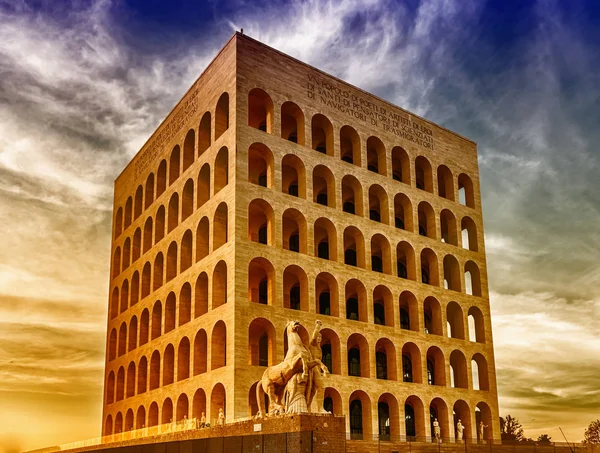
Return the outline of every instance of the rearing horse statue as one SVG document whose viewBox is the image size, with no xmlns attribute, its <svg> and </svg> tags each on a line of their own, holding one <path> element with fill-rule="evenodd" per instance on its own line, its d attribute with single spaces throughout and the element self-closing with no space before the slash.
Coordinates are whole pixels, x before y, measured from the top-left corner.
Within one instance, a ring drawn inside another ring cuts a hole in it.
<svg viewBox="0 0 600 453">
<path fill-rule="evenodd" d="M 256 397 L 259 410 L 255 417 L 260 418 L 266 414 L 264 406 L 264 395 L 267 394 L 269 398 L 269 404 L 268 413 L 274 415 L 284 413 L 284 407 L 282 401 L 287 382 L 296 374 L 302 372 L 302 379 L 308 379 L 310 370 L 316 366 L 325 367 L 320 360 L 313 360 L 310 352 L 306 346 L 304 345 L 298 332 L 298 328 L 301 324 L 297 321 L 289 321 L 286 327 L 287 331 L 288 349 L 283 362 L 266 369 L 257 385 L 256 392 Z"/>
</svg>

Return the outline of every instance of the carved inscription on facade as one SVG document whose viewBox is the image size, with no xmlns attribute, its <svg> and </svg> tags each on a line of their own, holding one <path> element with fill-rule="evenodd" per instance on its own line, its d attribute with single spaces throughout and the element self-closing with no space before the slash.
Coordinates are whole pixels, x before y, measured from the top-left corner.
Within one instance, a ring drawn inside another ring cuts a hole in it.
<svg viewBox="0 0 600 453">
<path fill-rule="evenodd" d="M 325 79 L 309 74 L 307 84 L 307 96 L 311 99 L 317 100 L 328 107 L 339 111 L 354 119 L 359 120 L 373 126 L 379 127 L 384 131 L 416 144 L 427 149 L 433 150 L 435 144 L 431 128 L 412 120 L 403 112 L 395 111 L 388 106 L 371 101 L 354 90 L 350 88 Z"/>
<path fill-rule="evenodd" d="M 138 156 L 135 162 L 135 176 L 136 178 L 146 171 L 160 153 L 164 145 L 174 137 L 198 110 L 198 90 L 196 89 L 189 93 L 185 102 L 183 102 L 177 112 L 161 127 L 159 132 Z"/>
</svg>

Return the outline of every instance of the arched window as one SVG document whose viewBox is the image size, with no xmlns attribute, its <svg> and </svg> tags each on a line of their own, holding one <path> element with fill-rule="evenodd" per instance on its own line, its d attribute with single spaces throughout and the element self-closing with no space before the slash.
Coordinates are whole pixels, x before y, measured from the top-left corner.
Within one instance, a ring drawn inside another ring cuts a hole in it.
<svg viewBox="0 0 600 453">
<path fill-rule="evenodd" d="M 195 159 L 195 133 L 194 129 L 190 129 L 187 134 L 184 141 L 183 162 L 183 172 L 185 172 L 193 163 Z"/>
<path fill-rule="evenodd" d="M 178 255 L 177 244 L 174 240 L 170 245 L 168 249 L 167 256 L 166 279 L 167 282 L 173 279 L 177 274 Z"/>
<path fill-rule="evenodd" d="M 137 394 L 141 394 L 146 392 L 147 386 L 147 380 L 148 366 L 147 359 L 144 355 L 140 360 L 138 367 L 137 388 Z"/>
<path fill-rule="evenodd" d="M 341 160 L 361 167 L 361 152 L 360 137 L 354 128 L 346 125 L 340 129 L 340 144 Z"/>
<path fill-rule="evenodd" d="M 301 109 L 294 103 L 288 100 L 287 102 L 283 103 L 281 109 L 281 137 L 294 143 L 304 145 L 304 115 Z"/>
<path fill-rule="evenodd" d="M 274 303 L 275 292 L 274 285 L 275 272 L 272 264 L 266 259 L 261 257 L 257 257 L 250 262 L 248 270 L 248 293 L 249 301 L 266 305 Z"/>
<path fill-rule="evenodd" d="M 485 343 L 485 331 L 483 315 L 480 309 L 476 307 L 471 307 L 468 312 L 468 320 L 469 336 L 469 340 L 473 342 Z"/>
<path fill-rule="evenodd" d="M 320 218 L 315 221 L 314 228 L 314 244 L 315 252 L 317 257 L 334 261 L 337 260 L 337 232 L 331 220 L 324 218 Z"/>
<path fill-rule="evenodd" d="M 151 332 L 151 341 L 157 338 L 161 335 L 162 331 L 162 305 L 160 301 L 156 301 L 153 307 L 152 315 Z"/>
<path fill-rule="evenodd" d="M 125 230 L 131 225 L 132 221 L 133 201 L 131 197 L 129 197 L 126 202 L 125 208 L 124 223 L 124 227 L 123 229 Z"/>
<path fill-rule="evenodd" d="M 366 294 L 366 290 L 363 284 L 358 279 L 351 279 L 346 284 L 345 290 L 346 310 L 346 319 L 354 320 L 358 320 L 363 322 L 367 322 Z"/>
<path fill-rule="evenodd" d="M 438 186 L 438 195 L 449 200 L 454 201 L 454 193 L 453 176 L 450 170 L 444 165 L 440 165 L 437 170 Z"/>
<path fill-rule="evenodd" d="M 174 292 L 170 292 L 167 297 L 165 304 L 165 315 L 164 332 L 165 334 L 175 329 L 176 305 L 176 297 Z"/>
<path fill-rule="evenodd" d="M 161 206 L 158 210 L 156 216 L 156 224 L 154 238 L 154 245 L 164 238 L 165 232 L 165 207 Z"/>
<path fill-rule="evenodd" d="M 317 114 L 312 117 L 311 127 L 312 133 L 312 148 L 317 151 L 324 154 L 333 155 L 333 127 L 328 118 L 321 114 Z"/>
<path fill-rule="evenodd" d="M 275 328 L 270 321 L 264 318 L 255 318 L 250 324 L 248 330 L 248 338 L 249 352 L 248 364 L 252 366 L 262 366 L 266 367 L 274 363 L 275 344 L 276 334 Z"/>
<path fill-rule="evenodd" d="M 437 257 L 434 252 L 430 249 L 426 248 L 421 251 L 421 279 L 422 283 L 437 286 L 439 285 L 438 268 L 438 262 Z"/>
<path fill-rule="evenodd" d="M 363 432 L 362 419 L 363 415 L 362 410 L 362 404 L 360 400 L 353 400 L 350 405 L 350 425 L 351 439 L 362 440 L 363 436 Z"/>
<path fill-rule="evenodd" d="M 397 146 L 392 149 L 392 176 L 394 180 L 408 184 L 411 182 L 410 175 L 410 161 L 407 152 L 401 147 Z"/>
<path fill-rule="evenodd" d="M 391 265 L 391 252 L 389 243 L 386 237 L 378 233 L 371 238 L 371 265 L 373 271 L 389 274 L 392 274 Z"/>
<path fill-rule="evenodd" d="M 135 194 L 134 209 L 134 219 L 137 219 L 141 214 L 143 210 L 143 189 L 141 185 L 139 185 L 137 189 Z"/>
<path fill-rule="evenodd" d="M 467 261 L 464 266 L 465 274 L 465 290 L 466 294 L 481 297 L 482 293 L 480 274 L 478 266 L 472 261 Z"/>
<path fill-rule="evenodd" d="M 334 208 L 336 207 L 335 186 L 335 179 L 331 171 L 323 165 L 317 165 L 313 171 L 313 196 L 316 203 Z"/>
<path fill-rule="evenodd" d="M 455 291 L 461 291 L 460 268 L 457 259 L 452 255 L 446 255 L 443 260 L 444 280 L 444 288 Z"/>
<path fill-rule="evenodd" d="M 348 372 L 349 376 L 356 376 L 360 377 L 362 375 L 360 374 L 361 366 L 360 349 L 357 347 L 348 350 Z"/>
<path fill-rule="evenodd" d="M 182 287 L 180 291 L 179 301 L 178 306 L 178 327 L 187 323 L 191 320 L 191 305 L 192 289 L 190 283 L 186 282 Z"/>
<path fill-rule="evenodd" d="M 403 377 L 403 381 L 406 382 L 413 382 L 413 371 L 412 362 L 409 356 L 404 354 L 402 355 Z"/>
<path fill-rule="evenodd" d="M 363 215 L 362 187 L 359 181 L 352 175 L 345 175 L 342 180 L 342 207 L 343 211 L 351 214 L 355 214 L 359 216 Z"/>
<path fill-rule="evenodd" d="M 442 386 L 446 385 L 445 374 L 445 363 L 443 354 L 440 349 L 436 346 L 431 346 L 427 352 L 427 363 L 428 385 L 440 385 Z"/>
<path fill-rule="evenodd" d="M 142 346 L 148 342 L 149 332 L 150 327 L 149 312 L 147 308 L 143 310 L 140 319 L 140 326 L 139 345 Z"/>
<path fill-rule="evenodd" d="M 153 287 L 154 291 L 158 290 L 163 284 L 164 259 L 162 253 L 158 253 L 155 258 L 154 264 Z"/>
<path fill-rule="evenodd" d="M 349 226 L 344 231 L 344 260 L 345 264 L 365 268 L 364 238 L 361 231 L 355 227 Z"/>
<path fill-rule="evenodd" d="M 426 158 L 422 156 L 418 156 L 415 160 L 415 169 L 416 185 L 418 189 L 424 190 L 428 192 L 433 193 L 433 185 L 432 170 L 430 162 Z"/>
<path fill-rule="evenodd" d="M 225 91 L 220 97 L 217 103 L 215 111 L 215 141 L 228 129 L 229 125 L 229 95 Z"/>
<path fill-rule="evenodd" d="M 255 143 L 248 149 L 248 181 L 263 187 L 272 187 L 273 183 L 273 165 L 274 167 L 273 155 L 269 148 L 260 143 Z"/>
<path fill-rule="evenodd" d="M 272 245 L 274 233 L 273 229 L 274 221 L 274 212 L 269 203 L 262 199 L 255 199 L 249 203 L 248 210 L 248 239 L 255 242 Z"/>
<path fill-rule="evenodd" d="M 214 168 L 214 194 L 216 194 L 228 184 L 229 162 L 229 153 L 227 147 L 222 147 L 219 151 L 215 159 Z"/>
<path fill-rule="evenodd" d="M 207 216 L 202 218 L 198 224 L 196 232 L 196 255 L 195 260 L 197 262 L 205 258 L 209 253 L 209 239 L 210 235 L 209 226 L 209 221 Z"/>
<path fill-rule="evenodd" d="M 113 290 L 110 303 L 110 318 L 113 319 L 117 317 L 119 313 L 119 291 L 118 287 L 114 287 Z"/>
<path fill-rule="evenodd" d="M 377 185 L 372 185 L 369 189 L 369 219 L 386 224 L 389 224 L 389 218 L 388 199 L 387 194 L 381 186 Z"/>
<path fill-rule="evenodd" d="M 389 405 L 385 402 L 380 401 L 378 404 L 378 414 L 379 436 L 379 440 L 390 440 L 390 410 Z"/>
<path fill-rule="evenodd" d="M 227 264 L 222 260 L 217 263 L 214 269 L 213 275 L 212 288 L 212 309 L 216 308 L 227 303 Z"/>
<path fill-rule="evenodd" d="M 149 208 L 152 204 L 154 200 L 154 174 L 150 173 L 147 178 L 145 185 L 145 196 L 144 207 L 145 209 Z"/>
<path fill-rule="evenodd" d="M 114 224 L 114 239 L 118 238 L 122 232 L 123 228 L 123 208 L 119 207 L 116 214 Z"/>
<path fill-rule="evenodd" d="M 158 198 L 165 192 L 167 183 L 167 162 L 163 159 L 160 164 L 157 173 L 157 181 L 156 194 L 156 198 Z"/>
<path fill-rule="evenodd" d="M 258 88 L 254 88 L 249 92 L 248 99 L 248 125 L 268 133 L 272 133 L 273 117 L 273 103 L 269 95 L 264 91 Z"/>
<path fill-rule="evenodd" d="M 211 193 L 210 184 L 210 165 L 207 163 L 202 166 L 198 176 L 197 187 L 197 194 L 196 198 L 197 202 L 197 208 L 199 208 L 205 204 L 210 198 L 210 191 Z"/>
<path fill-rule="evenodd" d="M 283 192 L 296 197 L 306 198 L 306 174 L 304 165 L 300 159 L 297 156 L 290 154 L 283 157 L 281 170 L 282 178 L 282 190 Z"/>
<path fill-rule="evenodd" d="M 173 149 L 171 153 L 169 164 L 169 186 L 173 184 L 178 178 L 180 174 L 180 148 L 177 144 Z"/>
<path fill-rule="evenodd" d="M 477 252 L 478 250 L 477 228 L 473 220 L 469 217 L 462 217 L 461 224 L 462 248 L 473 251 Z"/>
<path fill-rule="evenodd" d="M 184 187 L 182 197 L 182 205 L 181 222 L 185 221 L 194 211 L 194 183 L 192 179 L 188 179 Z"/>
<path fill-rule="evenodd" d="M 208 309 L 208 276 L 206 272 L 202 272 L 198 277 L 195 284 L 194 299 L 194 318 L 197 318 L 207 313 Z"/>
<path fill-rule="evenodd" d="M 449 209 L 443 209 L 440 214 L 441 239 L 443 243 L 444 242 L 454 245 L 458 245 L 458 240 L 456 218 Z"/>
<path fill-rule="evenodd" d="M 385 351 L 376 351 L 376 375 L 377 379 L 387 380 L 387 356 Z"/>
<path fill-rule="evenodd" d="M 206 332 L 201 328 L 196 335 L 194 342 L 193 372 L 194 376 L 207 372 L 207 336 Z"/>
<path fill-rule="evenodd" d="M 178 349 L 177 358 L 177 380 L 180 381 L 189 378 L 190 358 L 190 343 L 188 338 L 184 337 L 180 342 Z"/>
<path fill-rule="evenodd" d="M 438 301 L 432 296 L 425 297 L 424 306 L 424 313 L 425 333 L 437 335 L 442 335 L 441 307 Z"/>
<path fill-rule="evenodd" d="M 225 202 L 220 203 L 215 212 L 213 222 L 213 251 L 217 249 L 223 245 L 228 242 L 228 207 Z"/>
<path fill-rule="evenodd" d="M 282 238 L 284 250 L 289 250 L 293 252 L 306 253 L 306 220 L 301 212 L 296 209 L 290 208 L 284 211 L 282 218 Z"/>
<path fill-rule="evenodd" d="M 213 329 L 211 343 L 211 370 L 226 366 L 227 363 L 226 358 L 226 347 L 227 333 L 225 323 L 222 321 L 218 321 Z"/>
<path fill-rule="evenodd" d="M 412 438 L 416 437 L 416 432 L 415 415 L 413 407 L 409 404 L 405 404 L 404 412 L 405 414 L 405 428 L 406 436 Z"/>
<path fill-rule="evenodd" d="M 354 333 L 347 339 L 348 363 L 348 376 L 357 376 L 369 378 L 370 376 L 369 347 L 368 343 L 364 336 L 358 333 Z"/>
<path fill-rule="evenodd" d="M 178 193 L 174 193 L 171 197 L 168 208 L 168 231 L 169 233 L 174 230 L 177 226 L 179 222 L 179 197 Z"/>
<path fill-rule="evenodd" d="M 473 184 L 470 177 L 463 173 L 459 175 L 458 179 L 459 197 L 459 203 L 468 207 L 473 208 L 475 207 L 475 201 Z"/>
<path fill-rule="evenodd" d="M 367 139 L 367 166 L 368 170 L 385 176 L 387 174 L 386 161 L 386 154 L 385 147 L 381 141 L 381 140 L 376 137 L 372 136 Z"/>
<path fill-rule="evenodd" d="M 205 112 L 201 120 L 199 125 L 198 136 L 198 158 L 210 147 L 211 143 L 211 116 L 210 112 Z"/>
<path fill-rule="evenodd" d="M 315 283 L 315 299 L 317 304 L 316 308 L 316 312 L 322 315 L 331 316 L 338 316 L 338 288 L 336 279 L 330 273 L 323 272 L 318 274 Z"/>
</svg>

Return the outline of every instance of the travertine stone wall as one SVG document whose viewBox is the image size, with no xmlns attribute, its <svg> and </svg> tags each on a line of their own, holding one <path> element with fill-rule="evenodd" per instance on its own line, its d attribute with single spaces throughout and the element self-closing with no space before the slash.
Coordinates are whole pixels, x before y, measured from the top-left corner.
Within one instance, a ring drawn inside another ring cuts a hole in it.
<svg viewBox="0 0 600 453">
<path fill-rule="evenodd" d="M 333 373 L 326 378 L 326 404 L 334 413 L 346 415 L 347 430 L 366 437 L 381 434 L 431 436 L 430 412 L 439 418 L 443 437 L 454 437 L 454 412 L 465 424 L 465 437 L 477 438 L 475 426 L 480 417 L 487 426 L 484 437 L 499 438 L 497 397 L 476 147 L 472 142 L 244 36 L 233 37 L 116 181 L 103 424 L 105 434 L 206 413 L 210 421 L 223 405 L 228 421 L 252 415 L 256 409 L 255 385 L 266 368 L 284 358 L 286 322 L 295 318 L 303 324 L 307 340 L 317 319 L 322 320 L 324 358 Z M 480 369 L 473 379 L 473 362 Z"/>
</svg>

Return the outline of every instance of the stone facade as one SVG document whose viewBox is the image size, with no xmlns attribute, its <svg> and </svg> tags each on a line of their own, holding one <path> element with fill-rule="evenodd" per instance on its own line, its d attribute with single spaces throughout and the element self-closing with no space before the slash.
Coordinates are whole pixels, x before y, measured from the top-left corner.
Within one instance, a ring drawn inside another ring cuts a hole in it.
<svg viewBox="0 0 600 453">
<path fill-rule="evenodd" d="M 205 415 L 213 425 L 222 406 L 228 423 L 257 413 L 256 386 L 266 367 L 280 362 L 285 355 L 285 323 L 297 319 L 304 328 L 300 334 L 306 342 L 317 319 L 323 322 L 323 359 L 332 373 L 325 377 L 325 408 L 346 417 L 346 429 L 354 438 L 431 436 L 433 417 L 439 418 L 442 438 L 455 437 L 455 420 L 461 418 L 466 439 L 475 439 L 480 418 L 486 426 L 484 438 L 499 439 L 498 408 L 476 147 L 475 143 L 240 34 L 235 34 L 115 181 L 114 212 L 103 419 L 103 435 Z"/>
</svg>

